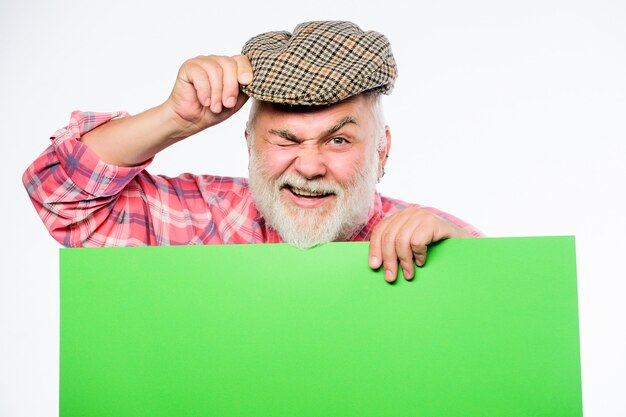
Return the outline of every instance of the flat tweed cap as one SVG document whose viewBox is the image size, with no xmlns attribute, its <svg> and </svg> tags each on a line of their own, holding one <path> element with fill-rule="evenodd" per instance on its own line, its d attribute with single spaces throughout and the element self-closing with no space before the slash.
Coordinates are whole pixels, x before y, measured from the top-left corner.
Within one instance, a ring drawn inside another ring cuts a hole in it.
<svg viewBox="0 0 626 417">
<path fill-rule="evenodd" d="M 292 105 L 325 105 L 334 103 L 368 90 L 377 90 L 386 95 L 391 91 L 397 75 L 396 63 L 392 54 L 389 42 L 385 36 L 375 31 L 362 31 L 355 23 L 338 21 L 315 21 L 298 24 L 292 34 L 285 31 L 267 32 L 254 37 L 243 46 L 242 53 L 248 57 L 251 63 L 254 77 L 249 85 L 241 86 L 241 90 L 248 95 L 259 100 Z"/>
</svg>

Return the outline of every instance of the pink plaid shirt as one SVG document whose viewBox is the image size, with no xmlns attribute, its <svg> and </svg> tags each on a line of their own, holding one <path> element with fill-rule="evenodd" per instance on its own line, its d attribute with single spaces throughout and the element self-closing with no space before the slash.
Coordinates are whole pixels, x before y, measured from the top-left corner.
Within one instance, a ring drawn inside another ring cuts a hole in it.
<svg viewBox="0 0 626 417">
<path fill-rule="evenodd" d="M 107 113 L 73 112 L 69 126 L 57 131 L 51 139 L 52 143 L 28 168 L 23 176 L 23 182 L 38 213 L 53 237 L 65 247 L 89 247 L 112 246 L 263 243 L 280 243 L 281 239 L 277 232 L 266 224 L 252 200 L 247 179 L 204 175 L 184 174 L 174 178 L 149 174 L 145 169 L 151 161 L 135 167 L 118 167 L 103 162 L 87 146 L 80 142 L 81 136 L 96 127 L 113 119 L 126 116 L 124 112 Z M 377 195 L 368 222 L 349 240 L 356 241 L 368 241 L 373 229 L 382 218 L 410 206 L 420 206 Z M 423 208 L 447 219 L 478 237 L 482 234 L 470 225 L 455 217 L 434 208 Z"/>
</svg>

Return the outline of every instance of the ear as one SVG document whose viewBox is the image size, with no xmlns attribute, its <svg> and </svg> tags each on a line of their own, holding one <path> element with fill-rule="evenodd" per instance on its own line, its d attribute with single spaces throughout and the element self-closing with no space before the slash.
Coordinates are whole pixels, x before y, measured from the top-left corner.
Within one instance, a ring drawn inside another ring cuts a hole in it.
<svg viewBox="0 0 626 417">
<path fill-rule="evenodd" d="M 385 129 L 386 145 L 384 149 L 378 151 L 379 155 L 378 175 L 379 181 L 384 175 L 384 169 L 388 159 L 391 145 L 391 134 L 389 126 L 385 124 Z"/>
<path fill-rule="evenodd" d="M 250 146 L 251 146 L 250 142 L 251 138 L 249 132 L 249 128 L 248 124 L 246 124 L 246 128 L 244 132 L 244 134 L 246 141 L 248 153 L 248 156 L 250 156 Z"/>
</svg>

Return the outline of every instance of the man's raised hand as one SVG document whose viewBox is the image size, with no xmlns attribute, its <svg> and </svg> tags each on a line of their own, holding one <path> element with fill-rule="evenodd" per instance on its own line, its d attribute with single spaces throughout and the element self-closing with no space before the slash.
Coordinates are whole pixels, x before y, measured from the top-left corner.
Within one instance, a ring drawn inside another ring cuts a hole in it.
<svg viewBox="0 0 626 417">
<path fill-rule="evenodd" d="M 240 109 L 248 99 L 247 95 L 240 93 L 239 84 L 247 85 L 253 80 L 251 64 L 245 55 L 237 55 L 232 57 L 211 55 L 196 57 L 185 62 L 179 70 L 175 85 L 170 96 L 164 105 L 170 109 L 174 117 L 178 119 L 181 126 L 181 136 L 186 137 L 219 123 L 225 120 Z"/>
<path fill-rule="evenodd" d="M 173 89 L 168 99 L 163 103 L 136 115 L 115 119 L 92 130 L 82 136 L 81 141 L 94 151 L 102 160 L 110 164 L 120 166 L 133 166 L 143 163 L 165 148 L 196 133 L 225 120 L 241 108 L 247 100 L 248 96 L 239 92 L 239 84 L 249 84 L 252 80 L 252 70 L 249 60 L 243 54 L 232 57 L 216 56 L 201 56 L 187 61 L 181 66 Z"/>
</svg>

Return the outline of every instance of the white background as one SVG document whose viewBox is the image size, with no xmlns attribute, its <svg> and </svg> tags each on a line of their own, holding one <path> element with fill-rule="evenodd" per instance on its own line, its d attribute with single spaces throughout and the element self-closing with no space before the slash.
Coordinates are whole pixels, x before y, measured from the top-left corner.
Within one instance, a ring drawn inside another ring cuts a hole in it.
<svg viewBox="0 0 626 417">
<path fill-rule="evenodd" d="M 420 1 L 413 3 L 386 0 L 349 2 L 193 1 L 20 2 L 0 0 L 0 112 L 2 123 L 2 241 L 0 269 L 0 416 L 56 416 L 58 404 L 59 305 L 58 244 L 50 237 L 34 211 L 21 184 L 22 171 L 48 144 L 48 136 L 68 122 L 71 110 L 140 112 L 166 99 L 182 61 L 200 54 L 236 54 L 248 37 L 270 30 L 291 30 L 302 20 L 353 20 L 364 29 L 385 32 L 392 44 L 400 75 L 393 94 L 385 99 L 385 110 L 394 140 L 386 175 L 379 189 L 386 195 L 437 207 L 471 222 L 489 236 L 576 235 L 577 245 L 584 415 L 626 417 L 626 358 L 625 256 L 626 102 L 626 1 Z M 184 172 L 245 176 L 247 163 L 243 135 L 247 107 L 229 121 L 161 153 L 150 171 L 172 175 Z"/>
</svg>

